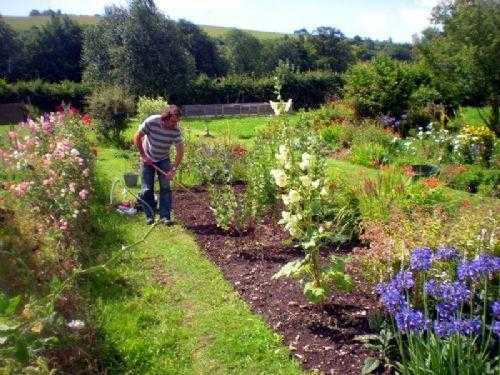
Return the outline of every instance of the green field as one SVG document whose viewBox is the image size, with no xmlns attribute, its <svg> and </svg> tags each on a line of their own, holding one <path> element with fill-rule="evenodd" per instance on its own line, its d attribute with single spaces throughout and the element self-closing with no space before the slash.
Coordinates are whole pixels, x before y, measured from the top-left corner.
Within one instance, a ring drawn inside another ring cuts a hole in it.
<svg viewBox="0 0 500 375">
<path fill-rule="evenodd" d="M 34 17 L 22 16 L 4 16 L 5 21 L 17 31 L 20 31 L 28 29 L 33 26 L 40 26 L 44 24 L 49 20 L 49 16 L 38 16 Z M 232 28 L 227 27 L 204 25 L 199 25 L 205 32 L 212 37 L 221 37 Z M 81 15 L 71 15 L 70 17 L 81 25 L 84 26 L 93 25 L 97 23 L 99 17 L 95 16 Z M 284 35 L 283 33 L 259 31 L 253 30 L 243 30 L 250 33 L 260 39 L 272 39 Z"/>
</svg>

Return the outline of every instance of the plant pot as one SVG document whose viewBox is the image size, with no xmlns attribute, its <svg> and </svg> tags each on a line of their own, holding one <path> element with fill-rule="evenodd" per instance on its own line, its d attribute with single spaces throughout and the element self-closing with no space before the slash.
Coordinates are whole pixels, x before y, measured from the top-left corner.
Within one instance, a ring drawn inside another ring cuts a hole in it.
<svg viewBox="0 0 500 375">
<path fill-rule="evenodd" d="M 439 168 L 437 166 L 429 164 L 418 164 L 416 165 L 411 165 L 412 170 L 415 174 L 415 177 L 426 177 L 435 176 L 439 172 Z"/>
<path fill-rule="evenodd" d="M 138 182 L 138 174 L 130 172 L 123 174 L 125 185 L 128 187 L 136 187 Z"/>
</svg>

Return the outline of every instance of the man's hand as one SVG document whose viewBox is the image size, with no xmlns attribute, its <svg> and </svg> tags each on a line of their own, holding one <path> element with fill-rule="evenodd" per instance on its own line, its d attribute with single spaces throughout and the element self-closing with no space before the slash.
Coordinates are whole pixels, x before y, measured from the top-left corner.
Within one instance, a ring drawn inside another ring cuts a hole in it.
<svg viewBox="0 0 500 375">
<path fill-rule="evenodd" d="M 173 180 L 175 177 L 176 170 L 175 167 L 169 170 L 170 171 L 165 172 L 165 176 L 166 176 L 168 180 Z"/>
</svg>

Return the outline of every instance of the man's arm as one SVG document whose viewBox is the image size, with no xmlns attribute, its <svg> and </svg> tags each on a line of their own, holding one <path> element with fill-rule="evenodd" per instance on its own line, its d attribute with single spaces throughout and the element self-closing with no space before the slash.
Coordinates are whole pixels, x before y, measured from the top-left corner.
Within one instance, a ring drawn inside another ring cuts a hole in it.
<svg viewBox="0 0 500 375">
<path fill-rule="evenodd" d="M 174 165 L 174 168 L 177 169 L 182 161 L 184 153 L 184 150 L 183 143 L 181 142 L 175 145 L 176 153 Z"/>
<path fill-rule="evenodd" d="M 183 143 L 181 142 L 175 145 L 176 152 L 174 164 L 171 170 L 166 173 L 169 180 L 172 180 L 175 176 L 175 174 L 183 158 L 184 152 L 184 150 Z"/>
<path fill-rule="evenodd" d="M 139 131 L 135 133 L 133 141 L 139 152 L 141 159 L 142 162 L 146 164 L 150 164 L 153 162 L 146 155 L 143 146 L 143 138 L 145 134 L 141 131 Z"/>
</svg>

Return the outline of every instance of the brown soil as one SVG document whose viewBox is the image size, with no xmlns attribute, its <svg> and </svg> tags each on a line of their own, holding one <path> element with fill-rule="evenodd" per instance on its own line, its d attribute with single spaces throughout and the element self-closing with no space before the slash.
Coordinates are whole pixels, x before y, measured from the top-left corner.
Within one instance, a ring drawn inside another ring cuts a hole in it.
<svg viewBox="0 0 500 375">
<path fill-rule="evenodd" d="M 186 228 L 194 233 L 200 246 L 211 260 L 217 265 L 239 294 L 250 306 L 255 313 L 260 314 L 275 331 L 283 335 L 286 344 L 305 368 L 311 370 L 316 369 L 325 374 L 359 374 L 365 359 L 370 353 L 360 342 L 355 340 L 356 336 L 369 333 L 368 316 L 377 310 L 377 301 L 369 286 L 362 282 L 358 276 L 352 275 L 356 282 L 355 292 L 349 293 L 334 292 L 330 299 L 321 306 L 312 305 L 304 298 L 299 283 L 294 280 L 286 279 L 272 280 L 272 276 L 286 263 L 300 256 L 300 251 L 285 245 L 287 237 L 275 218 L 268 216 L 249 233 L 242 235 L 224 233 L 216 227 L 212 213 L 209 208 L 207 192 L 201 188 L 189 191 L 179 190 L 174 193 L 176 218 L 182 222 Z M 335 251 L 338 254 L 345 254 L 351 251 L 352 247 Z M 332 248 L 325 252 L 334 252 Z"/>
</svg>

